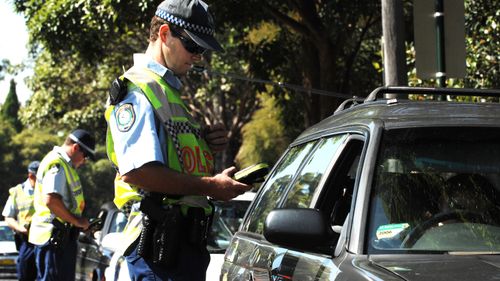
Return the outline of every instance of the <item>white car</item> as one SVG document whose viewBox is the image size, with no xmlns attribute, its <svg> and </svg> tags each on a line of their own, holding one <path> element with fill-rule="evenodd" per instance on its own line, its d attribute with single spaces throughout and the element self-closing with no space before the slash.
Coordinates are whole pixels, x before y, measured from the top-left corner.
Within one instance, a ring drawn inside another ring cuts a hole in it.
<svg viewBox="0 0 500 281">
<path fill-rule="evenodd" d="M 224 253 L 230 242 L 233 234 L 237 231 L 248 207 L 256 195 L 254 192 L 247 192 L 227 202 L 214 202 L 216 207 L 212 226 L 207 243 L 207 247 L 211 256 L 211 260 L 207 272 L 206 281 L 218 281 L 224 257 Z M 126 281 L 130 280 L 128 269 L 125 259 L 120 252 L 116 251 L 112 257 L 109 266 L 105 271 L 105 280 Z M 116 239 L 112 239 L 102 242 L 109 248 L 119 249 L 120 237 L 113 237 Z M 115 235 L 119 235 L 117 232 Z"/>
<path fill-rule="evenodd" d="M 16 264 L 18 255 L 18 251 L 15 244 L 14 233 L 9 227 L 5 221 L 0 221 L 0 279 L 17 279 L 16 268 Z"/>
</svg>

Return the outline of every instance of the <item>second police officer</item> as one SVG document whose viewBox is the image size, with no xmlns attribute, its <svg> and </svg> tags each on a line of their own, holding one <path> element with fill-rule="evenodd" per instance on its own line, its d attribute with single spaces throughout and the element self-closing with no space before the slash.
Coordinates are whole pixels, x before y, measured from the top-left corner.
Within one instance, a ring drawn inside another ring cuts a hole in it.
<svg viewBox="0 0 500 281">
<path fill-rule="evenodd" d="M 79 176 L 75 170 L 85 164 L 88 158 L 95 159 L 95 141 L 88 131 L 77 129 L 68 135 L 62 146 L 56 146 L 42 159 L 37 175 L 37 182 L 35 187 L 34 200 L 35 211 L 29 233 L 29 242 L 35 244 L 35 248 L 37 271 L 37 280 L 59 280 L 70 281 L 75 279 L 75 272 L 77 249 L 77 240 L 79 232 L 88 228 L 89 222 L 82 214 L 85 206 L 84 195 Z"/>
<path fill-rule="evenodd" d="M 115 204 L 120 208 L 131 208 L 128 223 L 124 231 L 124 248 L 131 280 L 187 280 L 191 281 L 204 280 L 210 257 L 206 247 L 206 237 L 213 209 L 206 196 L 219 200 L 229 200 L 249 190 L 251 186 L 233 180 L 234 167 L 226 169 L 221 173 L 214 175 L 214 160 L 213 153 L 224 148 L 227 143 L 227 133 L 223 126 L 213 126 L 205 130 L 193 118 L 188 107 L 183 101 L 180 94 L 182 86 L 180 79 L 193 65 L 201 60 L 205 50 L 219 51 L 223 49 L 214 37 L 214 23 L 206 2 L 194 0 L 165 0 L 158 7 L 150 25 L 149 44 L 145 54 L 134 54 L 134 66 L 113 83 L 110 93 L 110 105 L 105 113 L 108 124 L 107 148 L 108 156 L 118 170 L 115 186 Z"/>
<path fill-rule="evenodd" d="M 28 242 L 28 233 L 32 217 L 35 211 L 33 205 L 34 189 L 36 181 L 36 175 L 39 165 L 39 161 L 33 161 L 27 167 L 28 177 L 25 182 L 13 187 L 9 190 L 9 197 L 4 207 L 2 214 L 10 228 L 15 231 L 16 243 L 18 250 L 18 257 L 16 265 L 17 275 L 18 280 L 23 281 L 35 280 L 36 276 L 36 271 L 34 245 Z"/>
</svg>

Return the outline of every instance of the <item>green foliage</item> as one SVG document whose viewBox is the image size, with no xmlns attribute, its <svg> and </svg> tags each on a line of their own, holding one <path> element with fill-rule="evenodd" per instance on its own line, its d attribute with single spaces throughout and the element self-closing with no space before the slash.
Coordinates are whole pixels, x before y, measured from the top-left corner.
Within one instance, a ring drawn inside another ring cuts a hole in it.
<svg viewBox="0 0 500 281">
<path fill-rule="evenodd" d="M 104 143 L 105 122 L 103 117 L 107 91 L 108 87 L 105 81 L 100 79 L 101 71 L 97 69 L 91 64 L 81 63 L 75 54 L 69 61 L 62 64 L 56 64 L 53 55 L 44 50 L 37 59 L 35 66 L 35 76 L 29 81 L 29 85 L 34 92 L 33 96 L 28 100 L 26 105 L 21 111 L 21 119 L 23 123 L 35 128 L 45 128 L 55 131 L 63 131 L 68 132 L 78 127 L 86 129 L 94 133 L 99 141 Z"/>
<path fill-rule="evenodd" d="M 22 179 L 18 179 L 17 177 L 13 177 L 12 174 L 11 167 L 16 163 L 14 157 L 11 152 L 14 151 L 14 146 L 11 142 L 11 137 L 15 134 L 15 130 L 10 122 L 8 122 L 2 118 L 0 121 L 0 201 L 2 205 L 5 202 L 8 196 L 8 189 L 17 183 L 17 181 Z"/>
<path fill-rule="evenodd" d="M 8 69 L 10 65 L 10 61 L 6 59 L 2 59 L 0 62 L 0 81 L 2 81 L 5 77 L 5 75 L 8 71 Z"/>
<path fill-rule="evenodd" d="M 15 81 L 11 78 L 10 85 L 10 89 L 5 101 L 1 109 L 0 114 L 3 119 L 11 123 L 14 128 L 18 131 L 22 130 L 22 125 L 18 117 L 18 114 L 20 106 L 16 91 L 16 85 Z"/>
<path fill-rule="evenodd" d="M 51 150 L 53 146 L 62 143 L 62 139 L 47 131 L 25 129 L 17 134 L 9 122 L 2 121 L 0 124 L 0 129 L 2 132 L 0 135 L 0 157 L 1 161 L 0 174 L 0 189 L 1 191 L 0 198 L 4 198 L 7 189 L 25 180 L 27 176 L 27 167 L 30 162 L 36 160 L 41 161 L 44 156 Z"/>
<path fill-rule="evenodd" d="M 86 201 L 85 214 L 88 217 L 95 217 L 99 209 L 102 204 L 112 200 L 114 195 L 114 188 L 113 184 L 116 171 L 111 166 L 110 161 L 106 158 L 101 158 L 94 162 L 89 161 L 81 168 L 78 171 L 82 184 Z M 105 148 L 102 146 L 98 147 L 98 151 L 103 152 Z"/>
<path fill-rule="evenodd" d="M 236 161 L 240 167 L 246 167 L 256 163 L 263 162 L 272 165 L 277 161 L 279 157 L 286 149 L 290 141 L 285 135 L 285 129 L 281 122 L 282 112 L 281 107 L 276 103 L 276 99 L 266 94 L 261 95 L 262 104 L 262 108 L 256 111 L 253 115 L 252 120 L 243 127 L 243 143 L 237 156 Z"/>
<path fill-rule="evenodd" d="M 465 78 L 453 79 L 447 79 L 447 87 L 453 87 L 496 89 L 500 88 L 500 22 L 498 19 L 500 15 L 500 2 L 493 0 L 465 0 L 465 7 L 466 57 L 466 74 Z M 437 85 L 435 79 L 423 80 L 416 78 L 415 59 L 415 51 L 412 41 L 407 47 L 407 62 L 411 69 L 408 74 L 410 86 L 428 86 L 433 87 Z"/>
</svg>

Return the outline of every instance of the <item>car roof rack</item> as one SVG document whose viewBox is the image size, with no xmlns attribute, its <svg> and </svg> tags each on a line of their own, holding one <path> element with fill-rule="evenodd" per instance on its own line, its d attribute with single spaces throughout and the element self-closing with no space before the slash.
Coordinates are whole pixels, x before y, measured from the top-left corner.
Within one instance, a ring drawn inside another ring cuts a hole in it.
<svg viewBox="0 0 500 281">
<path fill-rule="evenodd" d="M 384 94 L 427 94 L 431 95 L 452 96 L 469 96 L 492 97 L 500 97 L 500 90 L 481 89 L 459 88 L 436 88 L 414 87 L 408 87 L 390 86 L 388 87 L 380 87 L 371 92 L 365 100 L 365 102 L 370 101 L 375 101 L 379 97 Z"/>
<path fill-rule="evenodd" d="M 340 104 L 334 112 L 333 114 L 335 114 L 347 108 L 350 108 L 364 102 L 365 100 L 365 98 L 357 97 L 358 96 L 354 96 L 351 98 L 347 99 Z"/>
</svg>

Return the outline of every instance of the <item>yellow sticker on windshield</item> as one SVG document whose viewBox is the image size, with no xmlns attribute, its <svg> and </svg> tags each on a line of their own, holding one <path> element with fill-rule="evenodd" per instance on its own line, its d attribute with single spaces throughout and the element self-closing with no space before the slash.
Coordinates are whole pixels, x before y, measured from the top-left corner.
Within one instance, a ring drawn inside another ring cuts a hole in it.
<svg viewBox="0 0 500 281">
<path fill-rule="evenodd" d="M 391 238 L 395 236 L 410 226 L 409 225 L 408 223 L 401 223 L 399 224 L 394 224 L 382 225 L 377 228 L 376 235 L 377 239 L 384 239 Z"/>
</svg>

